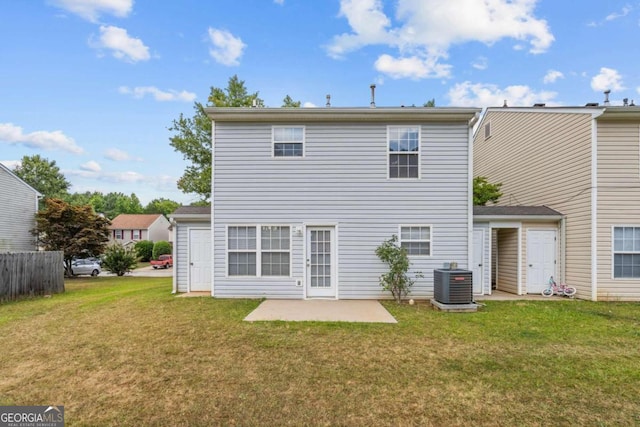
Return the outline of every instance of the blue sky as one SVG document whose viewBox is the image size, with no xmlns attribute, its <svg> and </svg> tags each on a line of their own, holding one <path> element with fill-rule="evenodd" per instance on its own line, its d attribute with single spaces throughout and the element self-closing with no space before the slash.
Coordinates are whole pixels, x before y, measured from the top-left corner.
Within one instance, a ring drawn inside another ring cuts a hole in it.
<svg viewBox="0 0 640 427">
<path fill-rule="evenodd" d="M 192 116 L 194 100 L 205 104 L 211 86 L 226 88 L 228 78 L 235 74 L 270 107 L 279 107 L 287 94 L 307 107 L 324 107 L 328 93 L 335 107 L 369 106 L 371 82 L 376 84 L 377 106 L 421 105 L 434 97 L 438 106 L 501 106 L 505 99 L 511 107 L 543 102 L 549 105 L 583 105 L 588 102 L 604 102 L 603 90 L 610 88 L 612 104 L 621 104 L 624 97 L 640 103 L 640 2 L 585 0 L 578 2 L 551 0 L 191 0 L 161 2 L 149 0 L 3 0 L 0 30 L 0 162 L 13 167 L 22 156 L 38 154 L 56 162 L 72 185 L 72 191 L 135 192 L 144 204 L 159 196 L 185 203 L 197 200 L 197 196 L 180 193 L 175 184 L 187 163 L 169 145 L 171 122 L 181 114 Z"/>
</svg>

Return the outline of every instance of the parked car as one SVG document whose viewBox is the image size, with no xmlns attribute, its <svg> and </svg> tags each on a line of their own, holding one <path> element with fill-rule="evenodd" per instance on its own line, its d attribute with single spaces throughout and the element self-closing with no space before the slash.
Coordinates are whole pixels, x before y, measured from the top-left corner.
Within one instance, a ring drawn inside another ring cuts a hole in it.
<svg viewBox="0 0 640 427">
<path fill-rule="evenodd" d="M 71 267 L 71 272 L 70 272 L 72 276 L 79 275 L 87 275 L 96 276 L 101 273 L 101 267 L 99 263 L 94 260 L 88 259 L 77 259 L 72 262 Z"/>
<path fill-rule="evenodd" d="M 157 260 L 151 260 L 151 266 L 155 269 L 159 268 L 163 268 L 168 269 L 166 268 L 172 267 L 173 264 L 172 255 L 166 254 L 168 255 L 160 255 Z"/>
</svg>

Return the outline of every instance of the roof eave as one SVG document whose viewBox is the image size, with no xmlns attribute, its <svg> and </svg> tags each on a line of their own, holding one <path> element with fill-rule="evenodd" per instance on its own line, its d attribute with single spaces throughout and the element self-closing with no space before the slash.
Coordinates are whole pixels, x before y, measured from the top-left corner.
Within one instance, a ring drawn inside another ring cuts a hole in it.
<svg viewBox="0 0 640 427">
<path fill-rule="evenodd" d="M 550 222 L 562 220 L 564 215 L 473 215 L 474 220 L 499 221 L 520 221 L 524 220 L 531 221 L 546 221 Z"/>
<path fill-rule="evenodd" d="M 209 107 L 204 110 L 212 120 L 224 122 L 289 122 L 294 121 L 317 122 L 336 121 L 340 122 L 359 121 L 377 121 L 384 120 L 422 122 L 435 122 L 452 121 L 471 122 L 482 109 L 478 108 L 445 107 L 441 108 L 416 107 L 374 108 L 247 108 L 229 107 Z"/>
</svg>

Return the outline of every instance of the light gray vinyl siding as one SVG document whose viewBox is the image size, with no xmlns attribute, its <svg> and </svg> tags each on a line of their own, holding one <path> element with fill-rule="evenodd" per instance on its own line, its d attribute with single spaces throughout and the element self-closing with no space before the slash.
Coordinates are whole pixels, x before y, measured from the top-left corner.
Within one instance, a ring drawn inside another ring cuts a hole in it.
<svg viewBox="0 0 640 427">
<path fill-rule="evenodd" d="M 177 292 L 188 292 L 189 268 L 189 229 L 194 228 L 210 228 L 210 222 L 181 220 L 175 227 L 175 233 L 176 235 L 173 247 L 173 255 L 175 274 Z"/>
<path fill-rule="evenodd" d="M 2 167 L 0 167 L 0 252 L 13 251 L 31 251 L 36 250 L 35 238 L 30 232 L 35 226 L 35 215 L 37 211 L 37 194 L 34 190 Z"/>
<path fill-rule="evenodd" d="M 297 281 L 304 283 L 305 261 L 303 257 L 304 235 L 292 237 L 292 278 L 226 278 L 226 226 L 244 224 L 305 226 L 320 225 L 337 225 L 338 277 L 338 298 L 380 298 L 390 296 L 381 291 L 377 278 L 386 270 L 374 253 L 376 247 L 398 232 L 401 224 L 432 225 L 432 257 L 412 259 L 414 269 L 423 271 L 425 277 L 417 281 L 412 294 L 415 298 L 433 295 L 433 269 L 441 267 L 443 262 L 457 261 L 462 269 L 468 266 L 468 127 L 466 123 L 426 124 L 421 125 L 421 179 L 387 179 L 387 126 L 395 123 L 305 124 L 305 156 L 300 158 L 272 158 L 271 126 L 266 124 L 232 124 L 215 122 L 213 203 L 214 207 L 214 294 L 220 297 L 256 297 L 303 298 L 304 286 L 296 286 Z"/>
</svg>

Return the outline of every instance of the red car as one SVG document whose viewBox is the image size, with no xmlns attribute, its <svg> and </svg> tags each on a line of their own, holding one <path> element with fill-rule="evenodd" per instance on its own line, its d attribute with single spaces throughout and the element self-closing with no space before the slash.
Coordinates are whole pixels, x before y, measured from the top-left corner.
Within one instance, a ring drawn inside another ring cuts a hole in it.
<svg viewBox="0 0 640 427">
<path fill-rule="evenodd" d="M 161 268 L 167 269 L 168 268 L 172 267 L 173 264 L 172 255 L 160 255 L 157 260 L 151 260 L 151 265 L 154 269 Z"/>
</svg>

